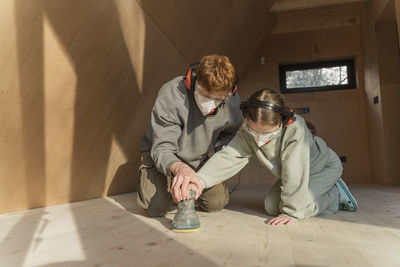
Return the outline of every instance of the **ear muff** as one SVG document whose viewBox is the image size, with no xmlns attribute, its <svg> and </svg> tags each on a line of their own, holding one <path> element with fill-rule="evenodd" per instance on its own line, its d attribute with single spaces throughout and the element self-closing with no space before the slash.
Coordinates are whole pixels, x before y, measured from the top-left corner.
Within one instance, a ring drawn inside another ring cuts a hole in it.
<svg viewBox="0 0 400 267">
<path fill-rule="evenodd" d="M 232 90 L 232 95 L 235 95 L 237 91 L 237 84 L 235 84 L 233 89 Z"/>
<path fill-rule="evenodd" d="M 235 81 L 232 88 L 231 93 L 233 95 L 235 95 L 238 89 L 239 76 L 236 74 L 235 77 Z"/>
<path fill-rule="evenodd" d="M 187 73 L 185 78 L 186 80 L 186 86 L 188 90 L 190 90 L 194 91 L 195 87 L 196 77 L 196 70 L 192 68 L 190 68 Z"/>
<path fill-rule="evenodd" d="M 252 107 L 255 107 L 268 109 L 279 113 L 282 117 L 282 123 L 284 127 L 288 127 L 289 125 L 295 121 L 294 113 L 292 109 L 284 108 L 278 106 L 266 101 L 247 101 L 242 103 L 241 102 L 240 109 L 243 110 L 245 113 L 245 109 Z"/>
<path fill-rule="evenodd" d="M 294 113 L 292 109 L 289 109 L 289 113 L 290 112 L 294 115 L 290 116 L 285 116 L 283 122 L 284 127 L 288 127 L 289 125 L 295 121 Z"/>
<path fill-rule="evenodd" d="M 196 62 L 189 65 L 189 69 L 186 74 L 185 78 L 186 82 L 186 86 L 188 90 L 190 90 L 194 91 L 195 87 L 196 77 L 196 69 L 192 67 L 196 65 L 197 65 L 201 62 Z"/>
</svg>

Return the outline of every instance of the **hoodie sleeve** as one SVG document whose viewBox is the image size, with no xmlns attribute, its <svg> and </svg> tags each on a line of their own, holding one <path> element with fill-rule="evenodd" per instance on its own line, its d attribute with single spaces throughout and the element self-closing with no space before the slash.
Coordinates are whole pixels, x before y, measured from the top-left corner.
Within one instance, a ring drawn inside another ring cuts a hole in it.
<svg viewBox="0 0 400 267">
<path fill-rule="evenodd" d="M 223 147 L 220 151 L 216 152 L 204 165 L 197 173 L 203 188 L 209 188 L 226 180 L 233 176 L 246 166 L 253 154 L 250 147 L 246 141 L 245 142 L 245 137 L 240 130 L 238 133 L 227 146 Z"/>
<path fill-rule="evenodd" d="M 306 207 L 310 199 L 308 187 L 310 171 L 310 138 L 307 138 L 305 131 L 298 130 L 293 136 L 294 137 L 287 140 L 281 155 L 282 169 L 281 177 L 282 181 L 282 187 L 280 207 L 281 212 L 282 212 L 296 218 L 302 218 L 304 217 L 302 209 Z"/>
<path fill-rule="evenodd" d="M 171 165 L 175 162 L 182 161 L 175 155 L 179 150 L 178 140 L 181 134 L 182 128 L 181 124 L 174 111 L 169 109 L 158 99 L 157 99 L 153 108 L 150 121 L 152 136 L 152 141 L 151 156 L 157 169 L 165 175 L 168 176 L 172 176 L 171 169 Z"/>
</svg>

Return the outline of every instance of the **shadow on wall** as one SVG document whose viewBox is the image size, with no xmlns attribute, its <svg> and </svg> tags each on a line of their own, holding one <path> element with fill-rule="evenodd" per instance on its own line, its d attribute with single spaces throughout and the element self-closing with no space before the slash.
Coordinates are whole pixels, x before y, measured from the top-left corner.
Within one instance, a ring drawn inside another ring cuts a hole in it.
<svg viewBox="0 0 400 267">
<path fill-rule="evenodd" d="M 135 72 L 132 66 L 121 28 L 117 7 L 113 1 L 104 1 L 100 3 L 94 0 L 84 1 L 44 1 L 44 9 L 54 30 L 73 64 L 77 77 L 75 104 L 74 130 L 70 196 L 71 201 L 97 197 L 105 189 L 106 175 L 113 137 L 117 140 L 129 162 L 133 162 L 138 150 L 138 143 L 128 142 L 129 138 L 125 136 L 130 125 L 134 121 L 135 109 L 141 100 Z M 121 191 L 126 192 L 133 189 L 132 182 L 125 185 L 129 188 Z M 135 175 L 132 167 L 126 177 Z"/>
<path fill-rule="evenodd" d="M 134 180 L 126 177 L 136 177 L 137 167 L 139 160 L 139 137 L 145 130 L 131 124 L 144 125 L 148 120 L 143 114 L 152 108 L 152 104 L 147 106 L 142 104 L 154 99 L 153 91 L 140 93 L 138 79 L 147 87 L 152 88 L 158 83 L 154 80 L 163 80 L 167 77 L 172 78 L 172 74 L 178 67 L 188 63 L 173 44 L 166 46 L 158 41 L 170 42 L 155 24 L 151 24 L 152 30 L 150 35 L 146 23 L 155 23 L 150 18 L 143 22 L 144 34 L 138 38 L 144 38 L 143 75 L 139 75 L 135 70 L 130 53 L 133 50 L 128 48 L 131 42 L 126 42 L 121 23 L 121 18 L 118 6 L 140 8 L 138 2 L 106 0 L 100 2 L 93 0 L 82 1 L 74 0 L 39 0 L 26 3 L 21 0 L 15 0 L 14 5 L 17 29 L 17 42 L 20 90 L 21 94 L 24 153 L 24 158 L 26 169 L 26 192 L 31 208 L 47 205 L 54 200 L 46 198 L 57 178 L 50 175 L 46 176 L 49 163 L 49 155 L 45 156 L 47 140 L 45 128 L 46 122 L 45 74 L 44 60 L 45 56 L 44 21 L 50 26 L 56 38 L 72 65 L 76 78 L 74 105 L 72 159 L 71 165 L 69 199 L 73 201 L 97 197 L 109 187 L 108 194 L 127 192 L 135 188 Z M 45 209 L 41 209 L 34 218 L 24 215 L 7 234 L 6 238 L 11 239 L 24 231 L 21 251 L 22 256 L 16 266 L 23 265 L 31 245 L 37 238 L 39 226 L 45 225 L 39 232 L 46 231 L 46 218 Z M 127 160 L 116 172 L 110 187 L 108 178 L 110 174 L 107 170 L 113 148 L 113 139 L 117 142 Z M 79 214 L 74 214 L 74 221 L 78 230 L 85 226 L 85 222 Z M 90 263 L 96 255 L 88 250 L 84 251 L 86 260 L 78 263 Z M 91 247 L 88 237 L 79 232 L 82 247 Z M 219 51 L 225 50 L 225 43 L 221 44 Z M 32 219 L 28 229 L 24 222 Z M 237 11 L 244 4 L 240 2 L 236 7 Z M 60 178 L 59 187 L 65 184 Z M 229 20 L 221 26 L 230 25 Z M 62 90 L 59 88 L 50 88 L 50 90 Z M 0 247 L 7 247 L 3 241 Z M 209 50 L 214 50 L 211 44 Z M 157 71 L 157 77 L 152 76 Z"/>
<path fill-rule="evenodd" d="M 30 207 L 36 207 L 48 205 L 46 201 L 46 179 L 45 128 L 44 63 L 44 17 L 47 17 L 59 41 L 73 65 L 77 78 L 74 111 L 73 153 L 71 166 L 70 200 L 72 201 L 97 197 L 106 188 L 107 168 L 111 150 L 112 140 L 116 139 L 125 156 L 129 160 L 124 165 L 123 180 L 116 176 L 119 184 L 111 189 L 109 193 L 133 191 L 134 187 L 134 179 L 137 168 L 134 163 L 138 162 L 139 141 L 129 135 L 132 130 L 132 122 L 144 115 L 135 113 L 141 99 L 136 76 L 122 32 L 117 8 L 114 0 L 100 1 L 90 0 L 86 1 L 70 0 L 51 1 L 47 0 L 26 2 L 18 0 L 14 3 L 17 32 L 17 43 L 22 121 L 24 137 L 24 158 L 26 169 L 26 191 Z M 26 251 L 15 266 L 23 265 L 27 254 L 36 238 L 39 225 L 46 220 L 44 209 L 36 213 L 28 229 L 25 224 L 29 214 L 23 216 L 7 234 L 5 240 L 13 239 L 20 232 L 25 232 L 23 240 L 17 240 L 24 244 L 21 250 Z M 78 214 L 75 218 L 75 225 L 79 229 L 86 224 Z M 82 235 L 80 237 L 83 247 L 90 246 Z M 85 256 L 88 263 L 93 260 L 89 250 Z M 4 240 L 0 245 L 0 249 L 7 246 Z"/>
<path fill-rule="evenodd" d="M 45 153 L 44 110 L 44 65 L 43 58 L 44 54 L 43 41 L 43 13 L 42 6 L 35 1 L 25 2 L 21 0 L 14 1 L 15 11 L 15 23 L 17 30 L 17 49 L 18 53 L 17 58 L 19 70 L 18 77 L 19 78 L 22 121 L 24 157 L 25 171 L 25 191 L 27 196 L 27 200 L 30 206 L 44 206 L 46 202 L 46 178 L 45 168 L 46 164 Z M 8 245 L 6 242 L 13 239 L 24 231 L 26 234 L 20 248 L 24 253 L 15 266 L 22 266 L 32 243 L 35 242 L 34 235 L 45 212 L 42 210 L 31 217 L 32 223 L 26 226 L 27 215 L 24 215 L 13 227 L 7 234 L 0 244 L 0 251 L 6 251 Z M 29 18 L 29 26 L 25 23 L 27 15 Z M 28 13 L 18 12 L 22 9 Z M 30 52 L 34 50 L 34 55 Z M 31 123 L 33 120 L 35 124 Z"/>
</svg>

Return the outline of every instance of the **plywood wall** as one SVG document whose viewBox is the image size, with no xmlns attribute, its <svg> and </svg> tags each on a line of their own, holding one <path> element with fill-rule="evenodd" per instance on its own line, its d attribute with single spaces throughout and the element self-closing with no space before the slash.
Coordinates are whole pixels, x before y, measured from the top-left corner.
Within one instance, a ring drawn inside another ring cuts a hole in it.
<svg viewBox="0 0 400 267">
<path fill-rule="evenodd" d="M 354 25 L 320 30 L 305 31 L 272 35 L 258 54 L 242 83 L 242 99 L 246 97 L 256 90 L 267 87 L 272 89 L 279 90 L 279 84 L 278 67 L 280 63 L 295 63 L 335 59 L 354 58 L 356 63 L 358 85 L 357 89 L 332 91 L 289 94 L 285 95 L 286 102 L 291 106 L 297 108 L 305 107 L 310 108 L 310 113 L 303 116 L 316 125 L 319 134 L 338 155 L 347 157 L 347 162 L 343 164 L 344 168 L 343 180 L 353 183 L 365 183 L 370 182 L 370 160 L 369 156 L 367 120 L 365 99 L 361 50 L 360 29 L 359 25 Z M 258 177 L 256 172 L 248 182 L 259 181 L 269 182 L 273 180 L 272 176 L 264 169 Z M 263 66 L 260 62 L 260 57 L 265 57 L 266 62 Z"/>
<path fill-rule="evenodd" d="M 6 0 L 0 2 L 0 63 L 0 121 L 2 128 L 0 136 L 0 213 L 98 197 L 110 194 L 133 191 L 136 187 L 140 137 L 143 135 L 156 94 L 161 85 L 175 76 L 184 74 L 188 64 L 209 53 L 219 53 L 229 55 L 240 73 L 244 73 L 252 57 L 273 26 L 275 18 L 267 13 L 273 1 L 137 1 L 107 0 L 103 1 L 85 0 L 36 1 Z"/>
<path fill-rule="evenodd" d="M 242 99 L 261 87 L 278 88 L 277 64 L 317 60 L 355 57 L 357 66 L 358 88 L 353 90 L 287 95 L 287 102 L 294 107 L 309 107 L 312 113 L 304 116 L 317 125 L 319 133 L 339 155 L 346 155 L 344 179 L 350 182 L 373 182 L 399 185 L 398 144 L 399 127 L 392 127 L 398 113 L 398 76 L 388 68 L 385 50 L 375 34 L 376 24 L 390 0 L 370 0 L 360 17 L 351 10 L 356 19 L 344 24 L 348 26 L 322 29 L 310 28 L 306 31 L 275 34 L 267 39 L 276 22 L 275 15 L 268 13 L 274 1 L 249 0 L 195 1 L 112 0 L 100 1 L 43 0 L 39 1 L 6 0 L 0 2 L 0 122 L 3 129 L 0 134 L 0 213 L 62 203 L 136 190 L 139 143 L 147 125 L 149 114 L 157 92 L 162 84 L 175 76 L 184 74 L 188 65 L 207 54 L 216 53 L 229 55 L 241 76 L 240 91 Z M 254 160 L 240 175 L 241 183 L 271 183 L 274 179 Z M 393 0 L 398 15 L 400 5 L 399 0 Z M 266 58 L 265 66 L 258 63 L 261 56 Z M 372 98 L 379 96 L 380 102 L 374 106 Z M 237 182 L 239 175 L 230 182 Z M 381 32 L 384 41 L 387 34 Z"/>
<path fill-rule="evenodd" d="M 380 83 L 380 87 L 382 99 L 382 108 L 384 131 L 384 136 L 386 151 L 387 168 L 388 180 L 388 184 L 400 185 L 400 155 L 400 118 L 396 115 L 400 114 L 400 53 L 397 23 L 396 18 L 396 12 L 395 1 L 391 0 L 382 13 L 375 25 L 377 45 Z M 400 6 L 396 7 L 400 10 Z"/>
<path fill-rule="evenodd" d="M 365 76 L 365 84 L 367 104 L 367 112 L 369 135 L 369 145 L 371 152 L 371 162 L 372 178 L 374 182 L 389 185 L 400 185 L 400 180 L 399 157 L 400 153 L 399 149 L 400 145 L 399 140 L 400 132 L 397 115 L 400 107 L 399 82 L 398 78 L 400 72 L 399 63 L 399 42 L 396 35 L 399 25 L 399 18 L 396 18 L 396 12 L 399 13 L 400 6 L 397 2 L 384 0 L 377 0 L 369 3 L 363 11 L 362 30 L 364 68 Z M 376 105 L 372 102 L 374 97 L 378 97 L 379 101 Z"/>
<path fill-rule="evenodd" d="M 275 15 L 268 12 L 275 1 L 267 0 L 234 1 L 230 0 L 214 1 L 215 0 L 192 1 L 170 0 L 166 1 L 148 0 L 139 0 L 140 4 L 148 15 L 189 62 L 196 62 L 203 56 L 212 53 L 223 54 L 228 55 L 234 64 L 239 74 L 243 75 L 248 68 L 249 63 L 259 49 L 261 44 L 269 35 L 272 29 L 275 25 Z"/>
</svg>

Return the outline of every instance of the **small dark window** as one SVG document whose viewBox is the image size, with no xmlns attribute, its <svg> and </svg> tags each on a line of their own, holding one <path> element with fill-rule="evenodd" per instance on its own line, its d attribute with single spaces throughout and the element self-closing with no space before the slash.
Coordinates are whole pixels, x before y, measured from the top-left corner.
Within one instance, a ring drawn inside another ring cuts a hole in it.
<svg viewBox="0 0 400 267">
<path fill-rule="evenodd" d="M 300 64 L 282 65 L 279 66 L 280 83 L 280 88 L 282 93 L 291 93 L 315 91 L 335 90 L 342 89 L 355 89 L 356 87 L 354 60 L 350 59 L 351 60 L 330 61 L 305 63 Z"/>
</svg>

